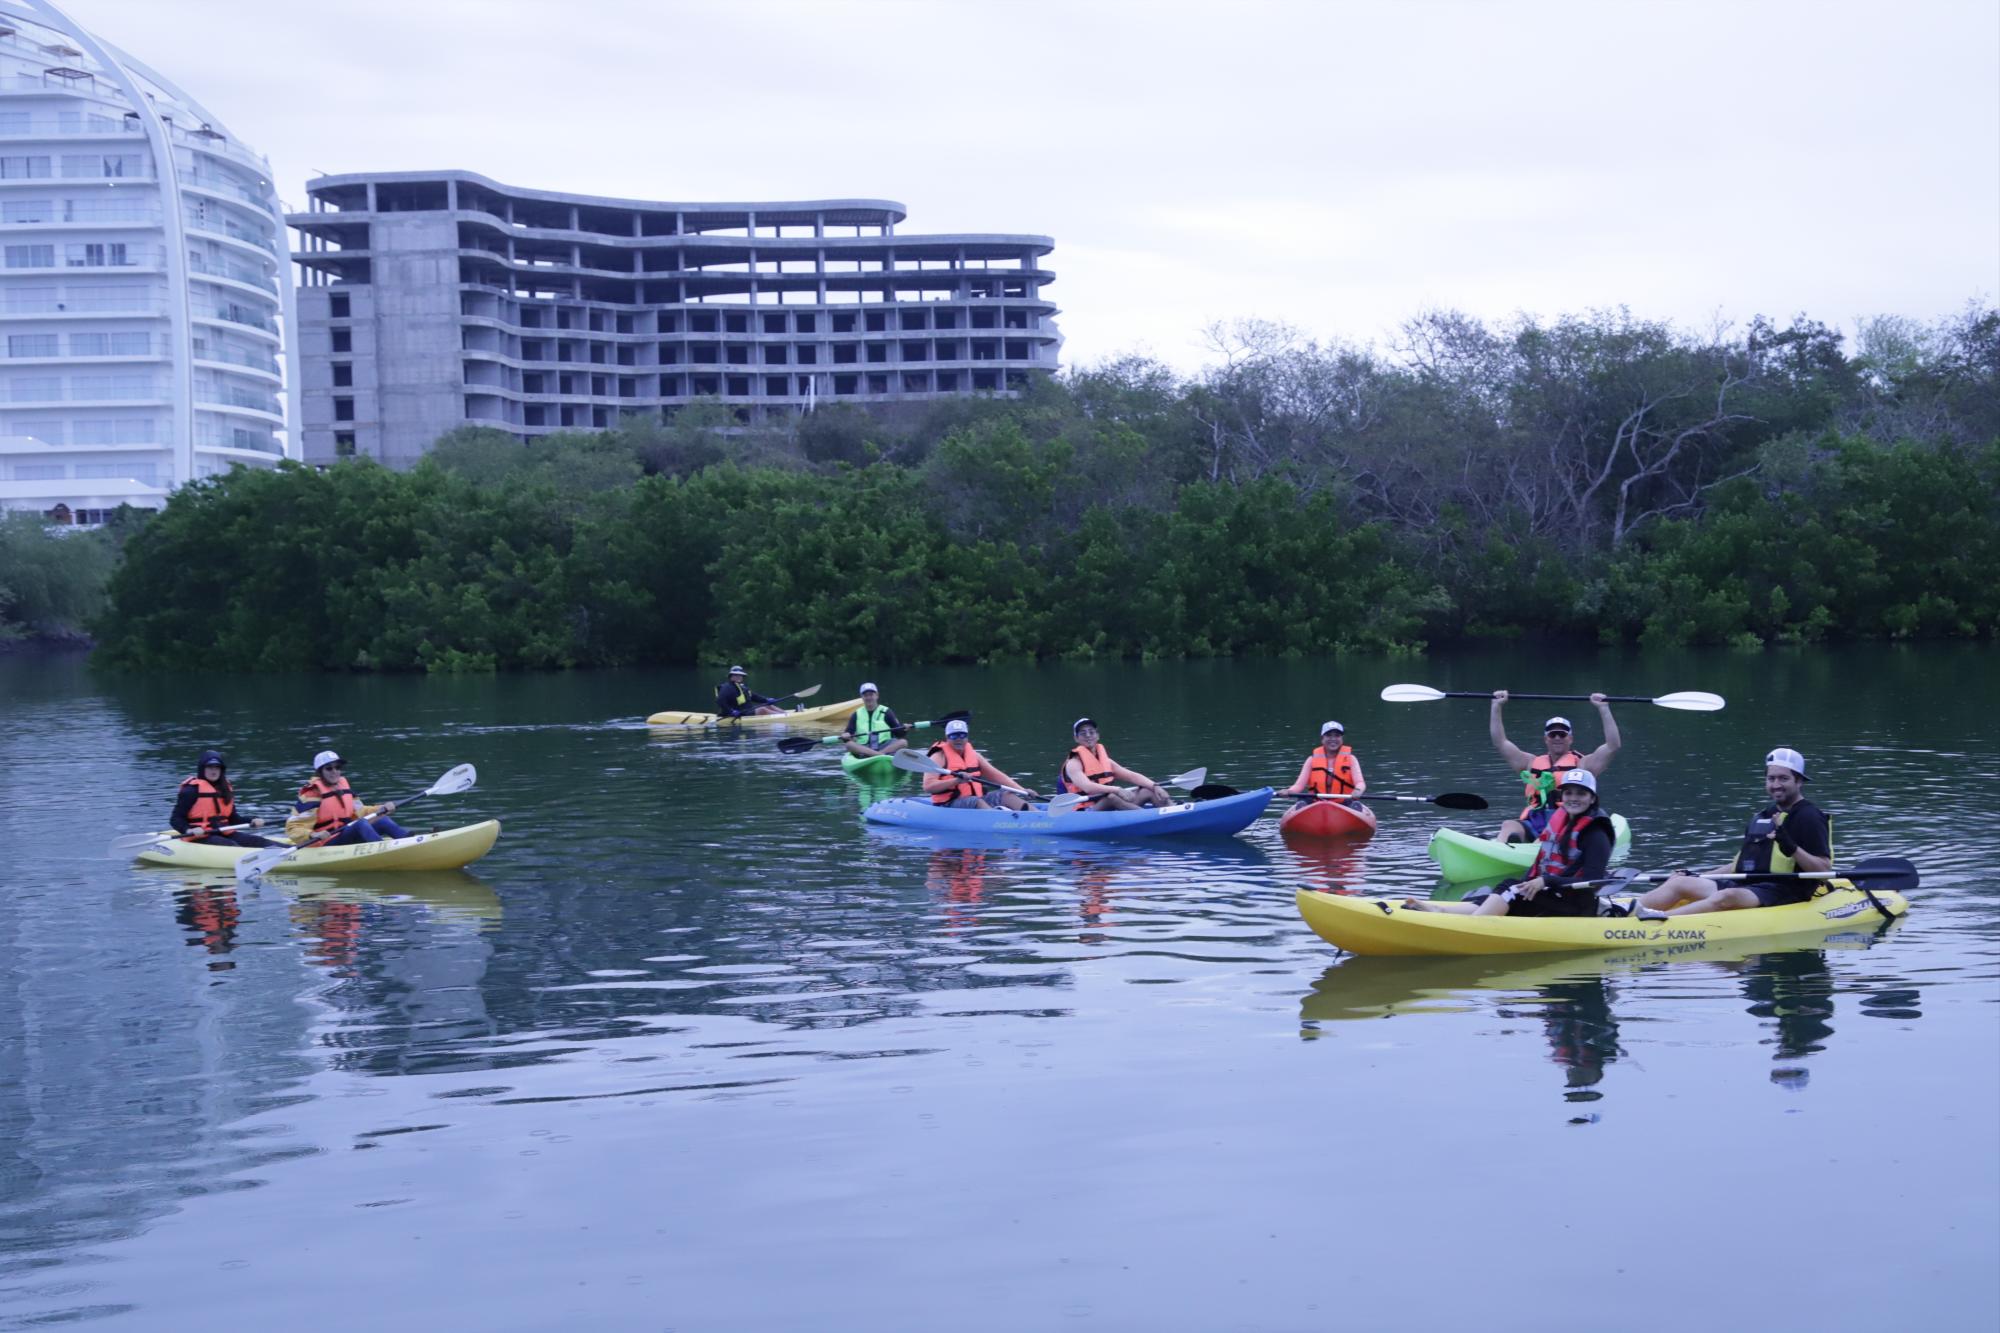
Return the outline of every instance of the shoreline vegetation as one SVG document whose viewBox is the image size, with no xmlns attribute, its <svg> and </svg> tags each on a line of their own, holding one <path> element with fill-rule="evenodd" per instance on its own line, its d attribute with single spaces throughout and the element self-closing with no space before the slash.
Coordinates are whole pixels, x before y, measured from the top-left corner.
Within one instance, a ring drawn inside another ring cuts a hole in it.
<svg viewBox="0 0 2000 1333">
<path fill-rule="evenodd" d="M 1699 336 L 1616 312 L 1492 326 L 1446 311 L 1419 316 L 1385 349 L 1317 344 L 1279 326 L 1251 323 L 1212 330 L 1214 360 L 1191 378 L 1137 357 L 1069 373 L 1014 400 L 954 399 L 886 416 L 835 404 L 782 425 L 744 426 L 719 402 L 521 445 L 501 431 L 457 430 L 407 474 L 366 463 L 235 471 L 181 488 L 159 515 L 54 540 L 32 561 L 20 520 L 7 527 L 0 626 L 94 629 L 99 664 L 126 669 L 477 671 L 720 661 L 970 662 L 1043 658 L 1311 655 L 1529 638 L 1550 644 L 1744 644 L 1994 636 L 2000 623 L 2000 310 L 1976 305 L 1937 326 L 1880 318 L 1854 341 L 1807 319 Z"/>
</svg>

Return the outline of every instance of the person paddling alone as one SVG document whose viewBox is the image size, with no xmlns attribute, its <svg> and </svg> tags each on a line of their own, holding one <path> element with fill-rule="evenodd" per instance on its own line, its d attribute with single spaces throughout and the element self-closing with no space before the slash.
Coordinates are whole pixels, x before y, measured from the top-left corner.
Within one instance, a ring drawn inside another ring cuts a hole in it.
<svg viewBox="0 0 2000 1333">
<path fill-rule="evenodd" d="M 1583 767 L 1566 770 L 1557 785 L 1557 805 L 1545 824 L 1534 859 L 1525 878 L 1506 880 L 1478 899 L 1461 902 L 1429 902 L 1406 898 L 1405 905 L 1419 910 L 1462 914 L 1536 916 L 1595 916 L 1598 912 L 1598 894 L 1587 882 L 1603 878 L 1616 842 L 1611 820 L 1600 808 L 1597 776 Z"/>
<path fill-rule="evenodd" d="M 360 804 L 344 776 L 345 760 L 334 751 L 326 750 L 314 755 L 314 776 L 300 789 L 293 819 L 288 820 L 288 831 L 297 826 L 304 833 L 310 846 L 334 846 L 409 837 L 413 834 L 389 817 L 397 805 L 392 801 L 375 807 Z"/>
<path fill-rule="evenodd" d="M 1059 791 L 1076 793 L 1086 798 L 1073 809 L 1132 810 L 1153 806 L 1163 807 L 1172 803 L 1168 794 L 1148 777 L 1115 763 L 1101 743 L 1097 726 L 1092 718 L 1082 717 L 1073 724 L 1073 746 L 1062 763 L 1057 785 Z M 1128 789 L 1108 785 L 1115 778 L 1131 784 Z"/>
<path fill-rule="evenodd" d="M 1807 779 L 1805 758 L 1796 750 L 1780 746 L 1766 754 L 1765 787 L 1771 802 L 1750 821 L 1739 852 L 1731 861 L 1708 874 L 1749 872 L 1754 876 L 1783 875 L 1796 871 L 1821 872 L 1833 869 L 1830 816 L 1801 794 Z M 1633 913 L 1646 919 L 1805 902 L 1824 889 L 1824 880 L 1756 877 L 1730 884 L 1683 869 L 1636 900 Z"/>
<path fill-rule="evenodd" d="M 1588 698 L 1598 711 L 1605 739 L 1597 749 L 1584 756 L 1574 749 L 1571 722 L 1564 716 L 1549 717 L 1544 725 L 1544 753 L 1532 756 L 1510 741 L 1503 730 L 1502 709 L 1510 694 L 1503 690 L 1494 692 L 1489 721 L 1489 736 L 1503 759 L 1518 770 L 1528 802 L 1518 818 L 1503 821 L 1498 835 L 1500 842 L 1530 842 L 1540 838 L 1554 809 L 1553 789 L 1560 774 L 1579 767 L 1601 777 L 1623 743 L 1605 694 L 1593 693 Z"/>
<path fill-rule="evenodd" d="M 875 683 L 867 682 L 860 686 L 861 708 L 849 716 L 844 730 L 846 751 L 858 757 L 892 754 L 907 747 L 907 741 L 895 733 L 905 730 L 893 710 L 881 705 L 879 690 Z"/>
<path fill-rule="evenodd" d="M 994 766 L 970 744 L 968 722 L 955 718 L 946 725 L 945 739 L 932 745 L 927 752 L 931 760 L 951 771 L 945 774 L 926 774 L 921 785 L 934 804 L 954 808 L 1004 808 L 1012 810 L 1026 810 L 1028 802 L 1012 792 L 996 790 L 990 796 L 986 794 L 986 784 L 1019 788 L 1023 786 Z M 1039 796 L 1029 788 L 1030 796 Z"/>
<path fill-rule="evenodd" d="M 719 717 L 734 718 L 756 715 L 778 714 L 784 711 L 775 700 L 750 690 L 747 685 L 747 673 L 744 667 L 736 665 L 729 668 L 726 682 L 715 686 L 716 710 Z"/>
<path fill-rule="evenodd" d="M 1358 760 L 1344 740 L 1344 729 L 1339 721 L 1329 720 L 1320 728 L 1320 744 L 1307 758 L 1294 784 L 1277 794 L 1296 797 L 1311 793 L 1324 797 L 1342 798 L 1344 803 L 1351 805 L 1356 802 L 1344 799 L 1365 792 L 1365 783 Z"/>
<path fill-rule="evenodd" d="M 225 826 L 236 824 L 233 788 L 226 775 L 226 763 L 222 752 L 210 748 L 199 755 L 196 775 L 183 779 L 169 823 L 186 841 L 225 844 L 253 848 L 277 846 L 267 838 L 239 831 L 225 831 Z M 247 822 L 253 827 L 262 827 L 263 820 L 254 818 Z"/>
</svg>

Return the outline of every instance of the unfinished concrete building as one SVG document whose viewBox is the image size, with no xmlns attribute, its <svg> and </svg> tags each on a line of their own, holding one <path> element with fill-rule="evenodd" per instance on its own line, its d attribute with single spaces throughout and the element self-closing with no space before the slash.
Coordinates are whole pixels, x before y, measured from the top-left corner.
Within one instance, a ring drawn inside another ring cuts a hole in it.
<svg viewBox="0 0 2000 1333">
<path fill-rule="evenodd" d="M 1012 394 L 1056 367 L 1061 339 L 1042 289 L 1055 275 L 1039 265 L 1054 247 L 1049 237 L 1005 234 L 897 235 L 906 210 L 886 199 L 694 204 L 613 199 L 507 187 L 467 171 L 319 176 L 308 186 L 309 210 L 287 216 L 298 235 L 301 439 L 309 463 L 360 455 L 406 467 L 444 433 L 462 425 L 496 426 L 525 440 L 563 429 L 601 429 L 703 398 L 722 400 L 747 421 L 831 402 L 894 403 L 965 394 Z"/>
</svg>

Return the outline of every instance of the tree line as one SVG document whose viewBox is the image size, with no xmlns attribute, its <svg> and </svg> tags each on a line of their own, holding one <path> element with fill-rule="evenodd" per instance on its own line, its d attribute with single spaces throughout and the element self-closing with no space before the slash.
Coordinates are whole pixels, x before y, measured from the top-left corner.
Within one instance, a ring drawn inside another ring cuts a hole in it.
<svg viewBox="0 0 2000 1333">
<path fill-rule="evenodd" d="M 1697 335 L 1618 312 L 1492 325 L 1444 311 L 1413 319 L 1387 348 L 1323 345 L 1267 323 L 1214 329 L 1215 359 L 1192 377 L 1136 357 L 1069 374 L 1015 399 L 954 399 L 895 416 L 832 406 L 781 425 L 747 426 L 716 403 L 602 432 L 553 434 L 526 446 L 499 432 L 456 431 L 407 474 L 356 461 L 325 469 L 238 470 L 185 487 L 126 537 L 96 628 L 106 664 L 261 670 L 488 670 L 721 660 L 931 662 L 1060 657 L 1322 654 L 1529 635 L 1548 642 L 1741 643 L 1993 635 L 2000 622 L 2000 311 L 1976 307 L 1934 326 L 1878 319 L 1853 341 L 1807 319 Z"/>
</svg>

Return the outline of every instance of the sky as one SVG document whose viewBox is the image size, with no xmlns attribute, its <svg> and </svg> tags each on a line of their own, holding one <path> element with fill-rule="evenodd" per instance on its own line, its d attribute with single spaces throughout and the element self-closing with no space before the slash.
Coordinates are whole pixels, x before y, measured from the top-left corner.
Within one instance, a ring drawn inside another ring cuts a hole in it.
<svg viewBox="0 0 2000 1333">
<path fill-rule="evenodd" d="M 1189 371 L 1211 359 L 1203 330 L 1239 318 L 1281 321 L 1320 341 L 1389 344 L 1403 320 L 1444 307 L 1494 321 L 1623 307 L 1696 330 L 1803 314 L 1842 329 L 1882 313 L 1933 322 L 2000 295 L 2000 5 L 1993 0 L 1763 0 L 1555 3 L 1104 0 L 402 0 L 67 0 L 70 17 L 175 81 L 272 163 L 281 197 L 297 208 L 312 173 L 467 168 L 512 185 L 657 201 L 892 198 L 908 208 L 902 232 L 1006 231 L 1048 235 L 1069 365 L 1139 352 Z"/>
</svg>

